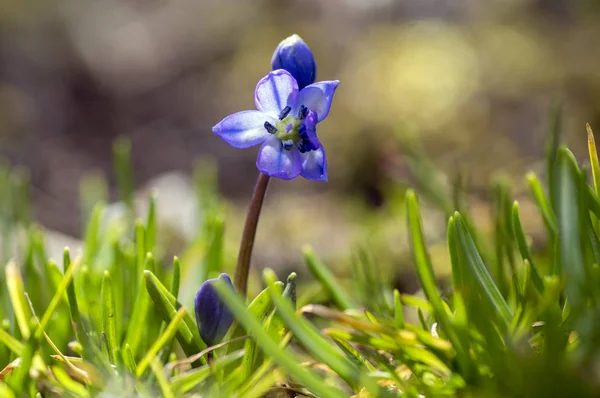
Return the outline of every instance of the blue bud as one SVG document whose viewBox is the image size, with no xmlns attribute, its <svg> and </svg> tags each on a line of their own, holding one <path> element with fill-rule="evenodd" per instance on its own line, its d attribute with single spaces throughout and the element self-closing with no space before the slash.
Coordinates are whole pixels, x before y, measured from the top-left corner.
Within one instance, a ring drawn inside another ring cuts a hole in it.
<svg viewBox="0 0 600 398">
<path fill-rule="evenodd" d="M 316 76 L 316 64 L 312 52 L 300 36 L 294 34 L 281 42 L 277 47 L 273 55 L 271 63 L 273 70 L 279 69 L 283 69 L 287 71 L 296 79 L 300 90 L 310 84 L 314 83 Z"/>
<path fill-rule="evenodd" d="M 212 346 L 220 342 L 227 332 L 233 322 L 233 316 L 227 307 L 221 300 L 213 286 L 217 279 L 209 279 L 202 284 L 197 293 L 194 300 L 194 307 L 199 334 L 203 340 L 208 346 Z M 230 277 L 223 272 L 218 278 L 223 280 L 234 290 Z"/>
</svg>

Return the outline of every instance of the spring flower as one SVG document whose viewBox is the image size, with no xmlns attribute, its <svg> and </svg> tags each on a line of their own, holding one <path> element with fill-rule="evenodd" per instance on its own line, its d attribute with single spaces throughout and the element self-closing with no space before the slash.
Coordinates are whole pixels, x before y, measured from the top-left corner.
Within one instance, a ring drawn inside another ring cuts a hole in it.
<svg viewBox="0 0 600 398">
<path fill-rule="evenodd" d="M 300 90 L 314 82 L 316 78 L 316 64 L 312 52 L 299 35 L 295 34 L 281 41 L 277 47 L 272 57 L 271 64 L 273 70 L 282 69 L 287 70 L 296 80 Z"/>
<path fill-rule="evenodd" d="M 202 284 L 195 297 L 194 302 L 194 307 L 199 334 L 203 340 L 208 346 L 212 346 L 220 342 L 227 332 L 233 321 L 233 316 L 226 306 L 221 300 L 212 284 L 218 279 L 209 279 Z M 223 273 L 218 278 L 223 280 L 234 289 L 231 280 L 227 274 Z"/>
<path fill-rule="evenodd" d="M 311 84 L 299 91 L 296 79 L 287 71 L 279 69 L 271 72 L 258 82 L 255 92 L 255 103 L 257 110 L 248 110 L 232 114 L 213 127 L 213 131 L 229 144 L 237 148 L 246 148 L 261 144 L 256 164 L 261 172 L 269 176 L 289 180 L 301 175 L 308 180 L 327 181 L 327 166 L 325 152 L 316 135 L 316 125 L 328 116 L 333 96 L 340 81 L 324 81 Z"/>
</svg>

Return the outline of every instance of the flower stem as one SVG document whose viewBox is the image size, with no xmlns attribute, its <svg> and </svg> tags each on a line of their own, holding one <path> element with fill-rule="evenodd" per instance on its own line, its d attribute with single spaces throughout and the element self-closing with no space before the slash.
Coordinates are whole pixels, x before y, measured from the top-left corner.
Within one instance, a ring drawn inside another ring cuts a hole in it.
<svg viewBox="0 0 600 398">
<path fill-rule="evenodd" d="M 237 292 L 243 296 L 246 296 L 250 267 L 250 263 L 258 222 L 264 198 L 270 181 L 270 177 L 259 172 L 259 176 L 256 183 L 248 211 L 241 241 L 237 263 L 234 276 L 234 285 Z"/>
</svg>

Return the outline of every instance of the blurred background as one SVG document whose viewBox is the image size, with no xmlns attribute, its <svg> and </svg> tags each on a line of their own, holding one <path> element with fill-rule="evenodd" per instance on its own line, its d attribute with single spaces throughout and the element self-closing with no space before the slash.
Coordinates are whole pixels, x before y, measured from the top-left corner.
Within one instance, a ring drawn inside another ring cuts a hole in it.
<svg viewBox="0 0 600 398">
<path fill-rule="evenodd" d="M 122 135 L 131 140 L 135 182 L 142 198 L 151 187 L 158 188 L 159 215 L 184 237 L 194 219 L 188 216 L 193 198 L 190 175 L 197 159 L 217 164 L 219 189 L 226 199 L 226 243 L 233 263 L 246 207 L 256 178 L 256 148 L 237 151 L 210 132 L 213 125 L 232 112 L 252 108 L 255 83 L 270 70 L 271 54 L 281 39 L 298 32 L 312 49 L 318 64 L 318 80 L 341 80 L 329 118 L 318 129 L 329 159 L 329 184 L 301 180 L 272 182 L 259 228 L 254 261 L 261 266 L 286 266 L 302 261 L 301 244 L 308 243 L 331 262 L 348 263 L 352 243 L 371 245 L 377 261 L 393 264 L 409 263 L 404 251 L 404 220 L 399 198 L 406 182 L 415 185 L 415 176 L 406 153 L 425 153 L 441 182 L 460 180 L 471 201 L 469 208 L 480 225 L 489 221 L 490 182 L 499 175 L 515 183 L 516 196 L 527 189 L 523 177 L 528 170 L 543 171 L 542 163 L 552 103 L 563 103 L 566 140 L 577 155 L 586 154 L 585 122 L 600 130 L 600 2 L 591 0 L 215 0 L 48 0 L 43 2 L 2 0 L 0 15 L 0 156 L 11 164 L 29 169 L 35 216 L 43 226 L 65 237 L 80 238 L 83 232 L 81 199 L 87 189 L 79 183 L 84 176 L 106 174 L 110 199 L 117 200 L 116 181 L 111 164 L 113 140 Z M 433 243 L 445 234 L 445 212 L 432 210 L 426 218 L 427 229 Z M 533 235 L 540 220 L 529 220 L 526 202 L 521 214 Z"/>
</svg>

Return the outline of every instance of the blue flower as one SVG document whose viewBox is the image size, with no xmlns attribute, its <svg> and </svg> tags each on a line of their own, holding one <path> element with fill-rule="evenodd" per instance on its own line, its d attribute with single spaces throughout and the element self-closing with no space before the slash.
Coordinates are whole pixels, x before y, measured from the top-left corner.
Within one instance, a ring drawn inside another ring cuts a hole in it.
<svg viewBox="0 0 600 398">
<path fill-rule="evenodd" d="M 309 85 L 315 82 L 316 76 L 316 64 L 312 52 L 299 35 L 295 34 L 280 42 L 275 51 L 272 57 L 271 64 L 273 70 L 280 69 L 287 70 L 296 80 L 300 90 Z"/>
<path fill-rule="evenodd" d="M 212 346 L 220 342 L 227 332 L 233 321 L 233 316 L 229 310 L 220 298 L 212 284 L 218 279 L 209 279 L 202 284 L 195 297 L 194 302 L 194 307 L 199 334 L 203 340 L 208 346 Z M 223 273 L 218 278 L 223 280 L 234 289 L 231 280 L 227 274 Z"/>
<path fill-rule="evenodd" d="M 308 180 L 327 181 L 327 165 L 325 152 L 316 135 L 316 125 L 328 116 L 333 96 L 340 81 L 324 81 L 311 84 L 299 91 L 297 82 L 288 71 L 280 69 L 271 72 L 258 82 L 255 92 L 255 103 L 257 110 L 248 110 L 232 114 L 213 127 L 213 131 L 229 144 L 237 148 L 246 148 L 261 144 L 256 164 L 261 172 L 269 176 L 289 180 L 301 175 Z"/>
</svg>

